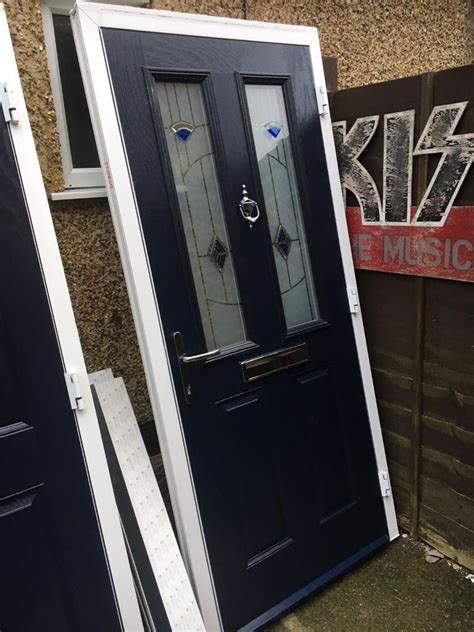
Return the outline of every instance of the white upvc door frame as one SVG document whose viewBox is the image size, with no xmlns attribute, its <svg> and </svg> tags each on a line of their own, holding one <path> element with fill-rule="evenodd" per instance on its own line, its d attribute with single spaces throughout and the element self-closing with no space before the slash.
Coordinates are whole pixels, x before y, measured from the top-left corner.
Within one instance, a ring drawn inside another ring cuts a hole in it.
<svg viewBox="0 0 474 632">
<path fill-rule="evenodd" d="M 168 356 L 159 307 L 153 284 L 139 213 L 103 44 L 101 30 L 105 28 L 306 46 L 310 50 L 315 86 L 326 87 L 317 29 L 308 27 L 284 25 L 170 12 L 92 4 L 78 0 L 72 15 L 73 31 L 100 157 L 106 178 L 107 191 L 133 313 L 159 439 L 183 556 L 195 587 L 207 629 L 211 632 L 223 629 L 195 490 Z M 327 112 L 320 118 L 338 234 L 347 287 L 357 287 L 351 251 L 330 116 Z M 379 471 L 388 471 L 361 313 L 352 314 L 352 320 L 376 458 Z M 383 498 L 389 538 L 394 539 L 398 534 L 393 498 L 389 495 Z"/>
<path fill-rule="evenodd" d="M 25 202 L 49 301 L 51 314 L 65 373 L 76 373 L 79 377 L 84 409 L 74 411 L 77 431 L 82 450 L 91 493 L 94 503 L 97 521 L 108 566 L 111 585 L 114 592 L 118 615 L 126 632 L 143 632 L 143 627 L 124 541 L 119 517 L 88 379 L 80 342 L 46 194 L 29 121 L 8 26 L 4 5 L 0 3 L 0 83 L 8 82 L 19 122 L 10 125 L 10 136 L 21 180 Z"/>
</svg>

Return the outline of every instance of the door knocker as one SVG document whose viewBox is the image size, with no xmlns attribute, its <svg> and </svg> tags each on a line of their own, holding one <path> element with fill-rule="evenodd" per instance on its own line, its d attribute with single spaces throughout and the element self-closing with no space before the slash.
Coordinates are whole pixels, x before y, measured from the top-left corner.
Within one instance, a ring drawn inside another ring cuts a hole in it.
<svg viewBox="0 0 474 632">
<path fill-rule="evenodd" d="M 242 194 L 243 196 L 239 204 L 240 212 L 242 216 L 248 223 L 251 230 L 255 222 L 259 219 L 260 215 L 258 204 L 254 200 L 250 199 L 247 195 L 246 185 L 244 184 L 242 187 Z"/>
</svg>

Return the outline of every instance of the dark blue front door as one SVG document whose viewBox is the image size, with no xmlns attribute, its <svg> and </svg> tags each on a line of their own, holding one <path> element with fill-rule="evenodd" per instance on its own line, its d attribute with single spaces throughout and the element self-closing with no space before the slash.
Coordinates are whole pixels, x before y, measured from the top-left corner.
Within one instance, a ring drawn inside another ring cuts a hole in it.
<svg viewBox="0 0 474 632">
<path fill-rule="evenodd" d="M 225 629 L 255 628 L 271 619 L 388 541 L 386 524 L 347 296 L 308 50 L 303 47 L 103 29 L 103 38 L 166 339 L 213 576 Z M 186 356 L 204 353 L 209 357 L 186 363 Z"/>
<path fill-rule="evenodd" d="M 0 631 L 5 632 L 108 632 L 122 629 L 116 604 L 78 431 L 66 388 L 63 364 L 45 284 L 30 223 L 29 212 L 7 124 L 0 114 L 0 608 Z"/>
</svg>

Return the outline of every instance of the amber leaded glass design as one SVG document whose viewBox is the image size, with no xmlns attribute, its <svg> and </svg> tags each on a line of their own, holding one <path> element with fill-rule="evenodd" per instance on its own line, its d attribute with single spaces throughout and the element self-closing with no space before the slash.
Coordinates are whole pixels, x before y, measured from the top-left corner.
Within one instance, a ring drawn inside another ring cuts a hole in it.
<svg viewBox="0 0 474 632">
<path fill-rule="evenodd" d="M 232 252 L 225 223 L 221 196 L 215 163 L 215 158 L 201 85 L 197 83 L 171 82 L 156 82 L 155 93 L 160 108 L 176 189 L 189 259 L 191 266 L 203 328 L 208 349 L 221 348 L 244 341 L 246 337 L 244 322 L 235 273 Z"/>
<path fill-rule="evenodd" d="M 299 194 L 282 85 L 260 85 L 248 84 L 246 88 L 246 93 L 265 204 L 266 213 L 273 242 L 273 251 L 286 323 L 288 328 L 294 327 L 316 320 L 318 316 L 317 300 L 312 275 Z"/>
</svg>

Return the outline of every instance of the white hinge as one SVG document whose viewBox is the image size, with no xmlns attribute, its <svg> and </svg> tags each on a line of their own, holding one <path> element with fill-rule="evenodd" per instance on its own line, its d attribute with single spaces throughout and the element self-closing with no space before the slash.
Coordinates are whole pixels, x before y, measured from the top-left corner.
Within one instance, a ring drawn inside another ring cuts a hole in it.
<svg viewBox="0 0 474 632">
<path fill-rule="evenodd" d="M 391 495 L 391 488 L 389 476 L 387 471 L 379 471 L 379 480 L 381 492 L 382 497 L 387 497 Z"/>
<path fill-rule="evenodd" d="M 352 286 L 347 286 L 347 293 L 350 311 L 350 313 L 358 313 L 360 309 L 358 293 L 357 288 Z"/>
<path fill-rule="evenodd" d="M 318 107 L 318 111 L 320 115 L 326 115 L 329 111 L 328 94 L 325 85 L 320 85 L 316 86 L 316 90 Z"/>
<path fill-rule="evenodd" d="M 79 374 L 75 373 L 65 373 L 65 379 L 70 401 L 71 406 L 72 410 L 83 410 L 85 406 L 81 391 Z"/>
<path fill-rule="evenodd" d="M 15 98 L 14 91 L 10 83 L 5 82 L 0 82 L 0 99 L 5 120 L 8 123 L 14 124 L 18 124 L 19 120 Z"/>
</svg>

